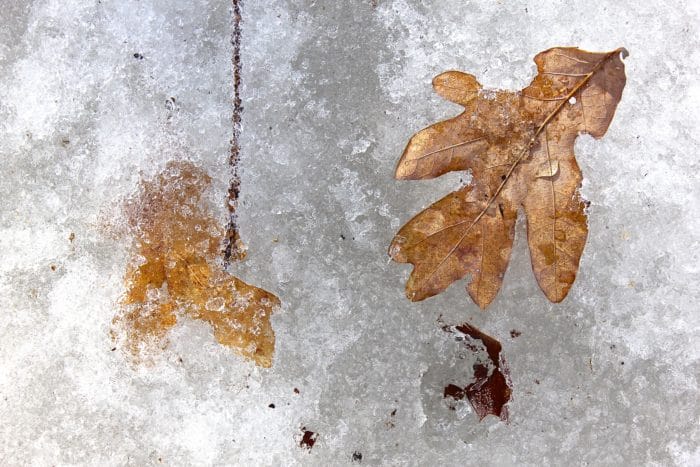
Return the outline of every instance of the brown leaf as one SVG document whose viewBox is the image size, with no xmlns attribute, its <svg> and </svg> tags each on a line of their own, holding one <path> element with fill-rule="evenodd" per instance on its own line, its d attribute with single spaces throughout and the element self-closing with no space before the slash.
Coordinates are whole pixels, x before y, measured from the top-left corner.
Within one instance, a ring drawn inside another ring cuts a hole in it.
<svg viewBox="0 0 700 467">
<path fill-rule="evenodd" d="M 486 350 L 487 358 L 477 358 L 477 362 L 473 365 L 473 382 L 463 386 L 450 383 L 444 387 L 443 397 L 449 397 L 455 400 L 468 399 L 481 421 L 488 415 L 494 415 L 508 422 L 508 409 L 507 405 L 512 395 L 512 383 L 510 379 L 508 367 L 504 358 L 501 354 L 502 346 L 499 341 L 476 328 L 468 323 L 454 326 L 442 326 L 443 331 L 453 334 L 459 334 L 465 348 L 478 355 L 482 353 L 481 349 L 473 344 L 477 341 L 481 341 Z"/>
<path fill-rule="evenodd" d="M 455 71 L 444 72 L 432 81 L 438 95 L 465 107 L 465 111 L 456 117 L 433 125 L 415 134 L 409 142 L 396 168 L 395 178 L 405 180 L 430 179 L 451 171 L 471 170 L 472 185 L 449 194 L 414 217 L 395 236 L 388 253 L 395 261 L 414 264 L 414 268 L 406 287 L 407 296 L 414 302 L 438 294 L 456 280 L 471 274 L 468 293 L 482 309 L 494 299 L 501 285 L 512 247 L 517 210 L 522 206 L 527 217 L 528 241 L 534 273 L 541 288 L 550 301 L 558 302 L 564 299 L 574 281 L 587 235 L 587 219 L 579 192 L 582 176 L 573 152 L 575 138 L 583 132 L 601 138 L 610 124 L 625 85 L 623 57 L 628 53 L 623 48 L 604 53 L 593 53 L 574 48 L 552 48 L 535 56 L 538 73 L 530 85 L 518 92 L 484 90 L 472 75 Z"/>
<path fill-rule="evenodd" d="M 275 338 L 269 317 L 279 305 L 277 297 L 266 291 L 248 284 L 228 274 L 217 261 L 224 232 L 200 200 L 210 181 L 209 175 L 189 162 L 172 162 L 153 181 L 143 181 L 139 195 L 125 204 L 130 230 L 136 239 L 137 253 L 126 274 L 127 293 L 123 299 L 121 312 L 114 320 L 116 327 L 112 334 L 117 337 L 120 329 L 124 331 L 128 348 L 137 360 L 146 349 L 163 345 L 167 334 L 181 315 L 205 321 L 212 327 L 216 340 L 263 367 L 271 367 Z"/>
</svg>

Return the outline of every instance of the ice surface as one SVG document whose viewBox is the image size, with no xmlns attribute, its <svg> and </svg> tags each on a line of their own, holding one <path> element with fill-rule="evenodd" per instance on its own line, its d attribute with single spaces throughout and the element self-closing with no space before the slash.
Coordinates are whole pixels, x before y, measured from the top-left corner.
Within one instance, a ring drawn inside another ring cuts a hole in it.
<svg viewBox="0 0 700 467">
<path fill-rule="evenodd" d="M 692 1 L 637 2 L 385 0 L 352 2 L 291 0 L 245 1 L 243 8 L 243 113 L 239 223 L 249 251 L 246 261 L 232 266 L 232 273 L 279 296 L 284 309 L 272 319 L 277 338 L 274 368 L 263 371 L 216 343 L 207 325 L 188 320 L 177 323 L 169 345 L 151 366 L 133 367 L 113 345 L 109 333 L 131 250 L 130 239 L 119 233 L 119 200 L 134 192 L 141 177 L 156 174 L 170 159 L 190 158 L 213 176 L 210 206 L 224 222 L 231 127 L 231 3 L 227 0 L 135 1 L 35 0 L 9 3 L 0 12 L 0 124 L 2 165 L 0 219 L 0 460 L 1 464 L 186 465 L 345 465 L 359 452 L 365 465 L 615 465 L 624 464 L 691 465 L 700 463 L 698 305 L 700 298 L 700 186 L 697 182 L 700 116 L 700 8 Z M 534 73 L 533 55 L 558 44 L 603 51 L 626 46 L 628 82 L 611 127 L 603 140 L 581 137 L 575 146 L 589 206 L 590 232 L 576 284 L 563 304 L 549 304 L 534 283 L 521 223 L 503 289 L 486 313 L 476 309 L 459 283 L 425 302 L 409 303 L 402 290 L 410 267 L 389 262 L 385 251 L 396 229 L 415 212 L 459 185 L 460 173 L 425 182 L 394 182 L 392 170 L 409 136 L 427 124 L 460 111 L 431 92 L 431 77 L 450 68 L 474 73 L 485 87 L 521 89 Z M 428 397 L 433 377 L 452 365 L 447 339 L 436 321 L 440 315 L 446 323 L 470 322 L 501 341 L 514 384 L 509 426 L 490 416 L 480 423 L 468 406 L 443 423 L 444 408 Z M 319 434 L 311 451 L 298 447 L 302 426 Z"/>
</svg>

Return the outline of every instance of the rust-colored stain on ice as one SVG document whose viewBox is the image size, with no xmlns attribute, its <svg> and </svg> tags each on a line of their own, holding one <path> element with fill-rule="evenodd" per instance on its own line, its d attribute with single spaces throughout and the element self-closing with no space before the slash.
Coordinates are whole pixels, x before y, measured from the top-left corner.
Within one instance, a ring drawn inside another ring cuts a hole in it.
<svg viewBox="0 0 700 467">
<path fill-rule="evenodd" d="M 315 432 L 306 429 L 306 427 L 301 427 L 302 434 L 301 439 L 299 442 L 299 446 L 310 451 L 314 446 L 317 440 L 318 434 Z"/>
<path fill-rule="evenodd" d="M 218 342 L 263 367 L 271 367 L 274 349 L 275 335 L 270 322 L 270 316 L 279 305 L 278 297 L 264 290 L 250 285 L 227 273 L 220 262 L 219 255 L 225 232 L 200 198 L 212 180 L 203 170 L 186 161 L 170 162 L 155 179 L 142 181 L 138 195 L 124 203 L 130 233 L 135 237 L 135 253 L 125 277 L 127 291 L 122 301 L 122 309 L 114 320 L 113 337 L 124 336 L 127 348 L 138 362 L 146 351 L 164 347 L 167 342 L 167 334 L 181 316 L 204 321 L 212 327 L 214 336 Z"/>
<path fill-rule="evenodd" d="M 506 363 L 501 354 L 502 346 L 497 340 L 467 323 L 454 326 L 443 326 L 444 332 L 460 334 L 466 348 L 475 353 L 480 351 L 473 341 L 481 341 L 485 347 L 487 355 L 486 359 L 478 358 L 473 367 L 474 372 L 473 377 L 474 381 L 464 387 L 453 384 L 445 386 L 443 396 L 452 398 L 456 400 L 467 398 L 481 420 L 490 414 L 499 417 L 504 421 L 508 421 L 508 412 L 507 405 L 512 394 L 511 384 Z"/>
</svg>

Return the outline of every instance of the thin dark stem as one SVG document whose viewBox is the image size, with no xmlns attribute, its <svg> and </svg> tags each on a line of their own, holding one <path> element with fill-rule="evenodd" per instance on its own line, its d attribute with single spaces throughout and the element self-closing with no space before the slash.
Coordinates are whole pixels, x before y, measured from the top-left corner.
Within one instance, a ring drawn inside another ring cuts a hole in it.
<svg viewBox="0 0 700 467">
<path fill-rule="evenodd" d="M 242 258 L 241 243 L 237 223 L 237 210 L 240 191 L 240 175 L 238 169 L 238 164 L 240 160 L 240 136 L 243 107 L 240 95 L 241 77 L 241 36 L 242 8 L 243 0 L 232 0 L 233 12 L 233 31 L 231 40 L 233 49 L 232 63 L 233 67 L 233 101 L 232 124 L 233 130 L 228 163 L 231 171 L 231 177 L 228 192 L 228 204 L 229 220 L 226 232 L 226 239 L 224 253 L 224 263 L 226 264 Z"/>
</svg>

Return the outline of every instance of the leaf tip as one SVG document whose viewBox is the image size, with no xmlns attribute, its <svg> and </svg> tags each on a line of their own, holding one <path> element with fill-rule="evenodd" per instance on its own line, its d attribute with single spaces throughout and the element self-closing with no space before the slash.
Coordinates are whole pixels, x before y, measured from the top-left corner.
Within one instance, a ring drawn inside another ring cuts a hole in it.
<svg viewBox="0 0 700 467">
<path fill-rule="evenodd" d="M 416 138 L 417 134 L 414 134 L 410 139 L 403 152 L 402 155 L 397 164 L 394 175 L 395 179 L 400 180 L 413 180 L 421 178 L 421 177 L 417 175 L 417 163 L 415 159 L 416 155 L 420 153 L 421 149 L 421 146 L 418 139 Z"/>
<path fill-rule="evenodd" d="M 415 302 L 420 301 L 425 298 L 418 295 L 417 291 L 412 289 L 413 288 L 406 287 L 405 292 L 406 297 L 412 302 Z"/>
<path fill-rule="evenodd" d="M 494 297 L 484 297 L 484 296 L 474 292 L 468 288 L 467 290 L 470 297 L 475 304 L 479 307 L 481 311 L 485 311 L 492 301 Z"/>
<path fill-rule="evenodd" d="M 395 169 L 394 178 L 398 180 L 411 180 L 412 171 L 408 171 L 407 165 L 402 159 Z"/>
<path fill-rule="evenodd" d="M 478 93 L 482 86 L 473 75 L 457 71 L 447 71 L 434 77 L 432 81 L 432 86 L 439 95 L 448 100 L 463 106 L 466 106 L 477 97 Z"/>
<path fill-rule="evenodd" d="M 548 290 L 541 288 L 548 300 L 553 303 L 561 303 L 567 296 L 569 292 L 571 285 L 569 285 L 556 290 Z"/>
</svg>

